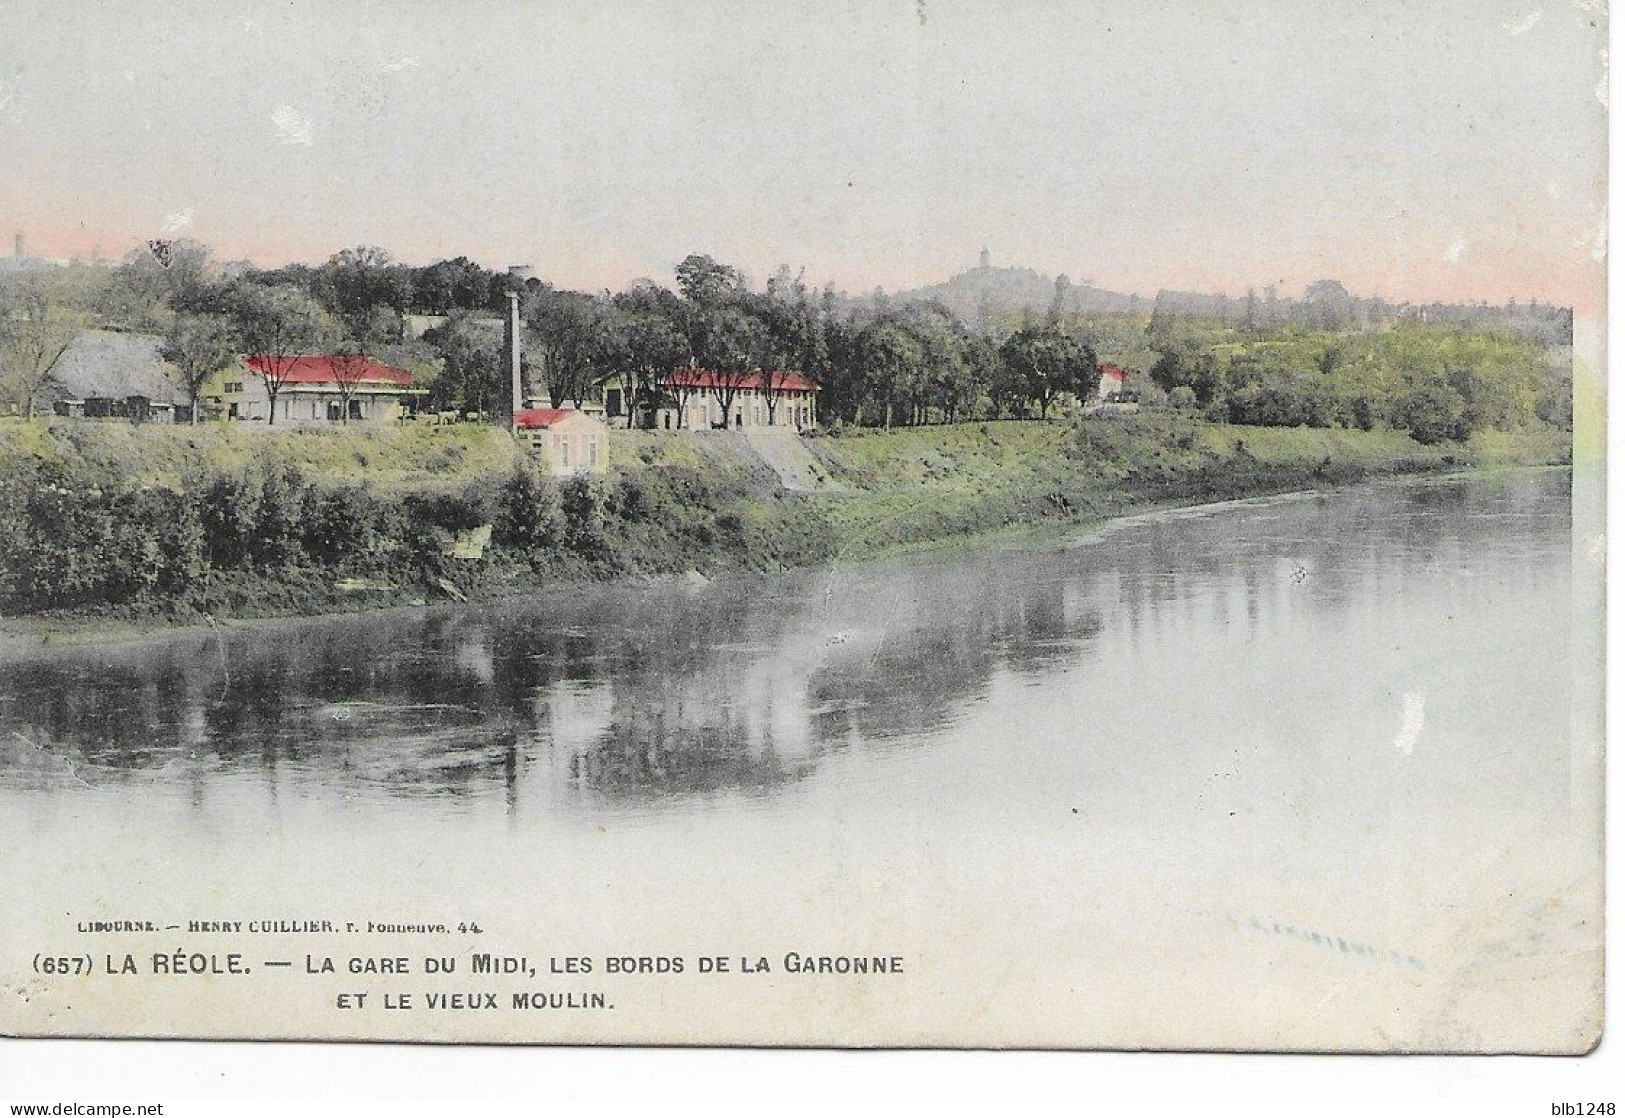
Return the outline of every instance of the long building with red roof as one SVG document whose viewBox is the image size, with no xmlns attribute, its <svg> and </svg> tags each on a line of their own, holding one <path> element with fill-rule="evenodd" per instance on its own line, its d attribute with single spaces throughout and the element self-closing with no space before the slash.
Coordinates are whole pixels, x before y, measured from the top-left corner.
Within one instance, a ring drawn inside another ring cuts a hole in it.
<svg viewBox="0 0 1625 1118">
<path fill-rule="evenodd" d="M 310 354 L 281 357 L 265 354 L 249 354 L 241 357 L 234 375 L 228 374 L 220 399 L 229 419 L 281 426 L 321 426 L 345 422 L 389 422 L 407 413 L 422 390 L 412 388 L 411 373 L 364 355 L 336 354 Z"/>
<path fill-rule="evenodd" d="M 800 431 L 817 425 L 817 382 L 800 372 L 783 370 L 730 373 L 683 365 L 672 370 L 655 388 L 657 396 L 651 417 L 646 404 L 639 405 L 639 416 L 629 416 L 630 382 L 619 373 L 604 380 L 605 413 L 612 422 L 646 424 L 657 428 L 698 430 L 769 427 Z"/>
</svg>

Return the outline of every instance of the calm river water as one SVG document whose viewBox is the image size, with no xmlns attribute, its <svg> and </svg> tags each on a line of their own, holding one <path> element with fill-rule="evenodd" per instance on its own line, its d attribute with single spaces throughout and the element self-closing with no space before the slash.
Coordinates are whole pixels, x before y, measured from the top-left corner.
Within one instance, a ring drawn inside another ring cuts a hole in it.
<svg viewBox="0 0 1625 1118">
<path fill-rule="evenodd" d="M 661 985 L 659 999 L 627 991 L 617 1017 L 524 1028 L 630 1038 L 670 1033 L 671 999 L 692 998 L 696 1039 L 998 1039 L 1080 1043 L 1509 1044 L 1521 1036 L 1516 1019 L 1485 1030 L 1498 1005 L 1525 1006 L 1534 987 L 1566 997 L 1596 964 L 1578 927 L 1593 899 L 1593 761 L 1572 744 L 1570 476 L 1554 471 L 1376 486 L 1137 517 L 1081 539 L 1031 541 L 760 579 L 594 587 L 484 609 L 415 612 L 13 656 L 0 662 L 0 877 L 31 898 L 0 947 L 26 949 L 20 925 L 147 912 L 162 920 L 300 913 L 481 922 L 530 954 L 836 951 L 904 953 L 910 973 L 889 987 Z M 222 1031 L 279 1031 L 250 1007 L 221 1006 Z M 341 1028 L 312 1007 L 289 1003 L 286 1030 Z M 825 1024 L 808 1031 L 791 1005 L 819 1004 Z M 459 1021 L 444 1036 L 486 1035 Z"/>
</svg>

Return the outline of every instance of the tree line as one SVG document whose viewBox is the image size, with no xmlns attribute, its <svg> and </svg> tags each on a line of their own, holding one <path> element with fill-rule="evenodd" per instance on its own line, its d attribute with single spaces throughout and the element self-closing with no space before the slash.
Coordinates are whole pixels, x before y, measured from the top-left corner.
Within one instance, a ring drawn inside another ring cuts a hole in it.
<svg viewBox="0 0 1625 1118">
<path fill-rule="evenodd" d="M 880 427 L 955 422 L 981 406 L 981 414 L 1003 416 L 1046 415 L 1062 393 L 1088 397 L 1099 383 L 1096 357 L 1085 336 L 1050 317 L 1022 324 L 1002 340 L 971 331 L 941 304 L 850 298 L 827 287 L 817 291 L 783 267 L 756 291 L 740 269 L 696 253 L 675 266 L 675 291 L 644 279 L 617 293 L 582 293 L 531 282 L 519 289 L 527 380 L 556 406 L 592 399 L 606 384 L 618 390 L 628 412 L 650 426 L 659 408 L 674 408 L 679 426 L 686 424 L 691 398 L 708 395 L 726 416 L 747 383 L 760 383 L 770 414 L 779 406 L 792 374 L 807 376 L 819 384 L 819 412 L 825 421 Z M 497 353 L 501 337 L 471 314 L 463 314 L 425 335 L 445 359 L 430 392 L 433 407 L 497 411 L 509 387 Z M 704 380 L 684 374 L 704 369 Z"/>
<path fill-rule="evenodd" d="M 0 408 L 31 416 L 46 404 L 53 367 L 78 331 L 97 323 L 156 333 L 194 412 L 210 381 L 240 353 L 262 354 L 271 417 L 280 384 L 300 353 L 331 353 L 342 393 L 377 360 L 409 370 L 431 410 L 496 418 L 506 415 L 511 397 L 502 322 L 510 294 L 519 298 L 527 393 L 558 406 L 583 404 L 613 387 L 624 409 L 646 425 L 665 407 L 686 424 L 693 398 L 708 395 L 725 416 L 752 376 L 763 377 L 767 408 L 776 410 L 792 371 L 817 381 L 819 418 L 825 425 L 887 427 L 990 418 L 1046 418 L 1064 401 L 1096 394 L 1101 355 L 1144 371 L 1131 377 L 1131 394 L 1231 423 L 1401 428 L 1425 440 L 1464 437 L 1475 429 L 1539 420 L 1566 423 L 1568 385 L 1535 336 L 1481 324 L 1382 319 L 1331 281 L 1316 284 L 1286 312 L 1271 299 L 1238 301 L 1238 316 L 1070 314 L 1059 295 L 1047 311 L 1014 313 L 972 328 L 940 302 L 845 294 L 781 267 L 757 288 L 739 268 L 698 253 L 675 265 L 673 286 L 640 279 L 618 292 L 583 292 L 484 267 L 463 257 L 410 267 L 371 245 L 342 250 L 323 262 L 267 270 L 216 261 L 201 243 L 154 241 L 114 268 L 35 273 L 0 282 Z M 420 336 L 407 326 L 413 315 L 433 315 L 436 324 Z M 1539 306 L 1527 312 L 1562 327 L 1559 309 Z"/>
<path fill-rule="evenodd" d="M 1199 411 L 1210 420 L 1249 425 L 1400 429 L 1425 443 L 1464 439 L 1484 428 L 1509 428 L 1538 421 L 1570 426 L 1571 377 L 1566 360 L 1550 358 L 1544 346 L 1505 330 L 1465 329 L 1410 321 L 1379 330 L 1336 332 L 1301 326 L 1246 330 L 1224 322 L 1153 317 L 1147 334 L 1155 360 L 1148 373 L 1151 382 L 1173 408 Z"/>
<path fill-rule="evenodd" d="M 597 398 L 607 382 L 620 390 L 625 407 L 648 424 L 659 407 L 675 408 L 681 424 L 693 395 L 712 395 L 725 415 L 752 376 L 762 376 L 768 410 L 776 410 L 793 372 L 817 380 L 824 420 L 872 426 L 951 422 L 970 416 L 1047 416 L 1062 395 L 1088 396 L 1098 383 L 1096 360 L 1086 332 L 1049 314 L 994 334 L 972 331 L 941 303 L 892 302 L 882 295 L 854 298 L 827 287 L 815 289 L 783 267 L 757 291 L 740 269 L 697 253 L 676 265 L 674 288 L 641 279 L 618 293 L 575 291 L 485 268 L 463 257 L 413 268 L 368 245 L 344 250 L 322 263 L 263 270 L 215 262 L 205 245 L 155 241 L 110 270 L 71 269 L 73 276 L 38 275 L 0 287 L 0 324 L 12 325 L 0 392 L 12 411 L 32 415 L 46 404 L 52 367 L 77 331 L 96 324 L 161 334 L 181 391 L 197 406 L 210 381 L 240 353 L 262 354 L 270 409 L 294 357 L 314 351 L 336 355 L 336 368 L 363 371 L 368 357 L 408 369 L 432 410 L 501 417 L 510 404 L 502 322 L 510 292 L 520 297 L 526 388 L 556 406 Z M 409 315 L 433 315 L 437 323 L 417 338 L 407 324 Z M 696 368 L 709 373 L 702 383 L 673 373 Z"/>
</svg>

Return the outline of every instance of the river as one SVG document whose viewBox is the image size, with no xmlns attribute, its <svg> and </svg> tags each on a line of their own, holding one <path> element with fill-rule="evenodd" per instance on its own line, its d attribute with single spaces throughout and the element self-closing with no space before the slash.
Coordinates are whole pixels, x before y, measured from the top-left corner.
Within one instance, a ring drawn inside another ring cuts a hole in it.
<svg viewBox="0 0 1625 1118">
<path fill-rule="evenodd" d="M 768 957 L 774 975 L 603 981 L 618 1008 L 595 1016 L 418 1020 L 420 1036 L 780 1041 L 1468 1048 L 1544 1043 L 1566 1026 L 1581 1033 L 1600 959 L 1585 924 L 1598 900 L 1597 770 L 1574 681 L 1569 474 L 1524 470 L 1495 477 L 1393 483 L 1140 516 L 1082 537 L 1007 542 L 772 577 L 579 588 L 483 609 L 429 610 L 17 654 L 0 663 L 0 879 L 15 900 L 0 939 L 9 960 L 36 948 L 40 928 L 142 913 L 166 921 L 301 914 L 480 923 L 491 950 Z M 217 995 L 209 1032 L 394 1036 L 410 1025 L 334 1016 L 328 999 L 281 994 L 256 974 L 251 999 Z M 907 973 L 863 982 L 782 973 L 785 952 L 902 955 Z M 125 1018 L 127 1029 L 165 1035 L 183 995 L 163 989 Z"/>
</svg>

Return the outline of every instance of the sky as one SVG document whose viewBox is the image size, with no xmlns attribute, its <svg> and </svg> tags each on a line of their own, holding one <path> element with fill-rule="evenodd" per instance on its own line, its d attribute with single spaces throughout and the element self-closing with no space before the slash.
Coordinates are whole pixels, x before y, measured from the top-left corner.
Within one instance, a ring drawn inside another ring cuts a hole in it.
<svg viewBox="0 0 1625 1118">
<path fill-rule="evenodd" d="M 464 254 L 493 267 L 527 263 L 561 286 L 615 289 L 643 275 L 668 283 L 675 261 L 705 251 L 762 279 L 781 263 L 849 290 L 912 288 L 968 268 L 986 246 L 994 260 L 1148 296 L 1163 287 L 1236 293 L 1274 282 L 1285 295 L 1332 276 L 1357 293 L 1416 299 L 1540 299 L 1600 307 L 1605 198 L 1605 17 L 1601 0 L 1005 0 L 793 0 L 585 3 L 392 0 L 131 0 L 121 5 L 0 0 L 0 249 L 20 230 L 35 255 L 117 257 L 150 237 L 196 237 L 226 259 L 319 261 L 345 245 L 374 244 L 413 264 Z"/>
</svg>

